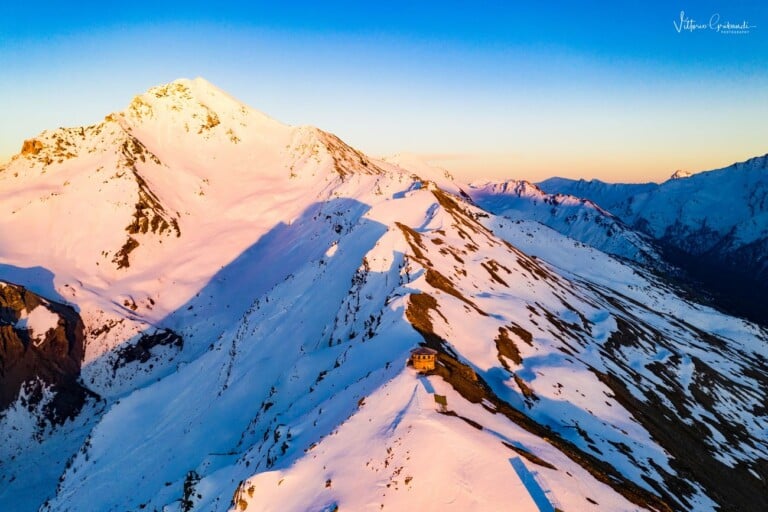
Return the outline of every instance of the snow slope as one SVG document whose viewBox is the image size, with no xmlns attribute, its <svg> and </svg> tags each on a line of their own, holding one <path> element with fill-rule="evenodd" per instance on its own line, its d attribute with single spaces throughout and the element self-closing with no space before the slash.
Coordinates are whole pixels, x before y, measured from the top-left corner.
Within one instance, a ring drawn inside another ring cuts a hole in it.
<svg viewBox="0 0 768 512">
<path fill-rule="evenodd" d="M 533 221 L 488 214 L 461 195 L 462 186 L 430 180 L 427 172 L 403 160 L 375 161 L 316 128 L 284 126 L 243 105 L 199 78 L 153 88 L 95 127 L 43 133 L 0 173 L 0 206 L 0 276 L 70 302 L 80 312 L 86 331 L 81 383 L 99 395 L 87 402 L 77 417 L 57 426 L 36 424 L 40 412 L 26 407 L 23 395 L 1 414 L 0 431 L 7 440 L 0 466 L 0 509 L 27 510 L 422 510 L 708 510 L 767 506 L 764 461 L 768 456 L 764 400 L 768 387 L 766 331 L 681 298 L 659 278 Z M 421 344 L 439 351 L 436 370 L 421 376 L 406 365 L 409 350 Z M 49 468 L 32 478 L 29 467 Z"/>
</svg>

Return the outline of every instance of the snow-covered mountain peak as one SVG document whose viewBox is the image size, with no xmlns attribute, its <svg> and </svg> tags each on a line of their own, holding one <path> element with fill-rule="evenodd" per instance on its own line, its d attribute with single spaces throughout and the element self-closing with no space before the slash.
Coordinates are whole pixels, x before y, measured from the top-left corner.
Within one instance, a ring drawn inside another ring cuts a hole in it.
<svg viewBox="0 0 768 512">
<path fill-rule="evenodd" d="M 190 175 L 193 192 L 199 193 L 199 180 L 206 184 L 212 180 L 225 178 L 231 183 L 241 183 L 244 177 L 273 180 L 285 180 L 306 177 L 308 181 L 342 179 L 351 174 L 381 174 L 385 172 L 376 162 L 349 146 L 336 136 L 312 126 L 292 126 L 281 123 L 239 101 L 202 78 L 178 80 L 153 87 L 134 97 L 125 109 L 107 115 L 102 122 L 89 126 L 47 130 L 23 142 L 20 152 L 0 169 L 5 177 L 19 178 L 54 173 L 64 176 L 60 168 L 82 168 L 85 159 L 116 158 L 129 168 L 139 161 L 142 175 L 162 180 L 166 169 L 175 169 Z M 103 162 L 89 162 L 87 166 L 92 172 L 103 167 Z"/>
<path fill-rule="evenodd" d="M 288 128 L 260 112 L 249 107 L 202 78 L 194 79 L 179 79 L 169 83 L 153 87 L 144 93 L 136 96 L 125 111 L 118 114 L 132 124 L 143 121 L 151 120 L 169 122 L 173 124 L 183 124 L 186 132 L 194 132 L 201 135 L 209 132 L 222 125 L 222 129 L 232 136 L 235 128 L 238 123 L 242 129 L 254 125 L 262 130 Z"/>
<path fill-rule="evenodd" d="M 141 142 L 152 153 L 159 157 L 159 163 L 168 168 L 186 168 L 204 180 L 220 179 L 223 172 L 233 184 L 244 174 L 257 174 L 263 178 L 280 180 L 306 177 L 327 180 L 354 174 L 380 174 L 384 172 L 366 156 L 350 147 L 336 136 L 312 126 L 292 126 L 281 123 L 239 101 L 202 78 L 181 79 L 155 87 L 135 97 L 126 109 L 106 117 L 108 121 L 115 121 L 132 137 Z"/>
<path fill-rule="evenodd" d="M 688 171 L 682 170 L 677 170 L 672 174 L 670 178 L 671 180 L 678 179 L 683 179 L 692 176 L 692 173 Z"/>
<path fill-rule="evenodd" d="M 77 157 L 111 155 L 115 149 L 130 159 L 139 155 L 128 155 L 139 146 L 143 146 L 150 155 L 170 155 L 171 163 L 175 163 L 174 154 L 184 154 L 197 158 L 203 153 L 228 153 L 232 147 L 241 143 L 245 146 L 255 143 L 271 147 L 282 142 L 284 147 L 290 140 L 293 129 L 245 105 L 203 79 L 197 78 L 193 80 L 182 79 L 154 87 L 136 96 L 124 110 L 108 114 L 103 121 L 89 126 L 60 128 L 45 131 L 23 142 L 20 151 L 5 167 L 13 167 L 14 177 L 51 172 L 51 165 L 63 164 Z M 25 161 L 19 165 L 13 165 L 19 159 Z"/>
<path fill-rule="evenodd" d="M 125 131 L 143 142 L 152 152 L 178 153 L 207 160 L 216 155 L 246 152 L 267 148 L 284 147 L 290 140 L 293 128 L 279 122 L 248 106 L 201 78 L 192 80 L 181 79 L 151 88 L 147 91 L 134 97 L 125 110 L 107 116 L 106 121 L 116 121 Z"/>
<path fill-rule="evenodd" d="M 132 320 L 156 322 L 190 298 L 212 275 L 276 226 L 289 225 L 313 204 L 320 204 L 350 188 L 382 192 L 386 185 L 377 186 L 386 170 L 333 135 L 312 126 L 286 126 L 248 107 L 202 79 L 180 80 L 152 88 L 136 97 L 125 110 L 107 115 L 102 122 L 91 126 L 45 131 L 24 143 L 22 150 L 0 173 L 0 265 L 23 269 L 31 263 L 54 271 L 54 286 L 71 302 L 100 318 L 86 321 L 105 322 L 102 314 L 128 315 Z M 90 344 L 89 361 L 126 338 L 113 332 L 105 345 Z M 401 172 L 397 187 L 411 179 Z M 159 293 L 172 282 L 174 293 Z M 135 331 L 133 322 L 125 331 L 129 337 Z M 19 226 L 24 226 L 25 237 L 18 239 Z"/>
</svg>

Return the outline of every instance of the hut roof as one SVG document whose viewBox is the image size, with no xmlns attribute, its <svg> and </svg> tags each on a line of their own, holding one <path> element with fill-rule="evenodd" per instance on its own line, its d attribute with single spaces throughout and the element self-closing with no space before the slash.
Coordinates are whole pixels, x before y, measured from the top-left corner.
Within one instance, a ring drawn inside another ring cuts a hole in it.
<svg viewBox="0 0 768 512">
<path fill-rule="evenodd" d="M 411 352 L 412 355 L 437 355 L 437 351 L 433 349 L 425 347 L 417 347 L 419 348 L 412 349 Z"/>
</svg>

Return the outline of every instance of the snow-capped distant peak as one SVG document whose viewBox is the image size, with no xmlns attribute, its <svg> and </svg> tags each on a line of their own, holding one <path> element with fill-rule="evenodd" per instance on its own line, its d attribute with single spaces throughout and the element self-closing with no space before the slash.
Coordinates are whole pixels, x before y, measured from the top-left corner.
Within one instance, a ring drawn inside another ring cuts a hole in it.
<svg viewBox="0 0 768 512">
<path fill-rule="evenodd" d="M 544 196 L 545 194 L 538 186 L 526 180 L 506 180 L 508 181 L 496 182 L 474 183 L 470 184 L 470 188 L 479 190 L 483 190 L 495 194 L 512 194 L 520 197 L 525 196 Z"/>
<path fill-rule="evenodd" d="M 677 170 L 671 175 L 670 179 L 674 180 L 677 179 L 683 179 L 692 176 L 692 173 L 688 171 L 682 170 Z"/>
</svg>

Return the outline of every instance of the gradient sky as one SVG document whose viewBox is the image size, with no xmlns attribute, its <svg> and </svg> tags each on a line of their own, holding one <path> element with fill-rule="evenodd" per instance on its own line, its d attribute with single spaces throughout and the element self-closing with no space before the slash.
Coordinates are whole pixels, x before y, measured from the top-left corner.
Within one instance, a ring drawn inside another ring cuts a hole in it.
<svg viewBox="0 0 768 512">
<path fill-rule="evenodd" d="M 287 2 L 139 2 L 2 2 L 0 18 L 0 161 L 18 152 L 23 141 L 50 127 L 88 125 L 127 105 L 132 97 L 150 87 L 181 77 L 202 76 L 248 104 L 286 123 L 318 125 L 373 156 L 403 152 L 418 153 L 464 177 L 543 179 L 553 175 L 621 181 L 664 181 L 676 168 L 694 171 L 722 167 L 768 151 L 768 1 L 658 1 L 438 2 Z M 724 34 L 708 29 L 677 33 L 681 10 L 700 24 L 719 13 L 721 22 L 750 22 L 749 34 Z"/>
</svg>

